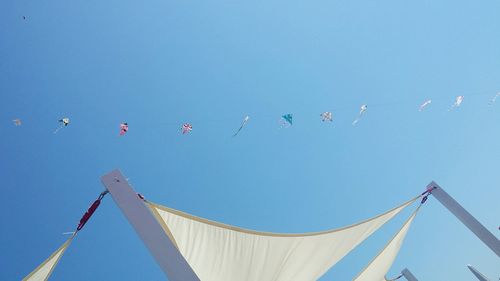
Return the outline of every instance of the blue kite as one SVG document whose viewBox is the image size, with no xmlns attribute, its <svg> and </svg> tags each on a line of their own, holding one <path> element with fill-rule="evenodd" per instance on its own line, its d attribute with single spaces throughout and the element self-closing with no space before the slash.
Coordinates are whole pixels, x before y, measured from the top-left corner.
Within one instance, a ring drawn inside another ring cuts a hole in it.
<svg viewBox="0 0 500 281">
<path fill-rule="evenodd" d="M 291 114 L 287 114 L 282 116 L 282 124 L 283 126 L 288 127 L 292 125 L 293 125 L 293 115 Z"/>
</svg>

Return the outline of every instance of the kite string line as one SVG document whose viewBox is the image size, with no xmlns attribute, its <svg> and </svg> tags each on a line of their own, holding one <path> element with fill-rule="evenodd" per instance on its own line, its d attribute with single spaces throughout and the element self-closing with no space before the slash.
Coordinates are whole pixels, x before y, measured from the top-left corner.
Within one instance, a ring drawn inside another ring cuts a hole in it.
<svg viewBox="0 0 500 281">
<path fill-rule="evenodd" d="M 457 95 L 461 95 L 467 97 L 484 96 L 493 94 L 493 91 L 487 90 L 479 91 L 473 93 L 471 92 L 466 92 L 456 93 Z M 197 120 L 195 119 L 191 120 L 191 124 L 198 123 L 213 123 L 222 122 L 228 120 L 225 118 L 217 118 L 215 119 L 203 118 Z M 390 101 L 383 103 L 370 103 L 370 108 L 376 108 L 390 106 L 403 104 L 403 101 Z M 351 110 L 354 107 L 348 106 L 342 106 L 338 107 L 332 108 L 333 113 L 334 112 Z M 258 114 L 255 116 L 260 116 L 260 118 L 264 117 L 265 118 L 275 118 L 274 115 L 264 114 Z M 167 122 L 159 122 L 159 124 L 168 125 L 173 125 L 178 126 L 179 123 L 165 121 Z M 433 101 L 438 100 L 444 100 L 444 97 L 439 97 L 435 98 L 432 98 Z"/>
</svg>

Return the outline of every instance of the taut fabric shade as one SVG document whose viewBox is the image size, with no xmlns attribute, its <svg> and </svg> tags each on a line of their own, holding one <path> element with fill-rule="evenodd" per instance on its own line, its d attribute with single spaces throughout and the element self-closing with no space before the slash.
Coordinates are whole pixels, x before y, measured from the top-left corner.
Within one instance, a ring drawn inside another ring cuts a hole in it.
<svg viewBox="0 0 500 281">
<path fill-rule="evenodd" d="M 393 263 L 396 258 L 399 251 L 407 233 L 419 209 L 418 207 L 417 209 L 409 218 L 402 227 L 390 241 L 386 245 L 379 253 L 368 265 L 364 270 L 359 273 L 357 277 L 352 280 L 354 281 L 384 281 L 386 280 L 385 276 L 391 267 Z"/>
<path fill-rule="evenodd" d="M 162 226 L 166 233 L 174 243 L 201 281 L 310 281 L 319 279 L 323 274 L 363 241 L 402 210 L 414 202 L 417 197 L 399 206 L 375 217 L 353 225 L 333 230 L 312 233 L 292 234 L 271 233 L 248 230 L 200 218 L 169 208 L 152 203 L 146 202 Z"/>
<path fill-rule="evenodd" d="M 55 267 L 65 251 L 71 242 L 74 236 L 72 236 L 48 258 L 27 276 L 22 281 L 47 281 Z"/>
</svg>

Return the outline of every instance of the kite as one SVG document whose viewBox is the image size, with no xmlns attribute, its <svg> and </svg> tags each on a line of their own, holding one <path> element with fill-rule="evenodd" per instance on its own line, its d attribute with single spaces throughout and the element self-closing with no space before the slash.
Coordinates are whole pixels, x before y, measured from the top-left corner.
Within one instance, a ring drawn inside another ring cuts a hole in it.
<svg viewBox="0 0 500 281">
<path fill-rule="evenodd" d="M 26 16 L 22 16 L 23 20 L 26 20 Z"/>
<path fill-rule="evenodd" d="M 21 119 L 17 118 L 18 119 L 11 120 L 13 121 L 15 126 L 21 126 L 22 124 L 22 123 Z"/>
<path fill-rule="evenodd" d="M 62 129 L 64 127 L 68 126 L 70 122 L 69 118 L 65 117 L 67 118 L 63 118 L 57 121 L 61 123 L 61 126 L 57 128 L 54 132 L 55 135 L 60 129 Z"/>
<path fill-rule="evenodd" d="M 283 115 L 281 121 L 282 127 L 291 127 L 289 126 L 293 125 L 293 115 L 291 114 L 285 114 L 287 115 Z"/>
<path fill-rule="evenodd" d="M 353 127 L 354 126 L 359 122 L 366 111 L 367 110 L 367 106 L 368 105 L 364 104 L 360 107 L 360 111 L 357 118 L 352 122 Z"/>
<path fill-rule="evenodd" d="M 323 122 L 326 121 L 331 121 L 329 122 L 333 121 L 333 116 L 331 112 L 324 112 L 321 114 L 320 115 Z"/>
<path fill-rule="evenodd" d="M 427 100 L 419 106 L 419 111 L 423 111 L 426 107 L 432 103 L 432 100 L 428 99 L 430 100 Z"/>
<path fill-rule="evenodd" d="M 121 123 L 120 126 L 120 132 L 119 134 L 120 136 L 125 135 L 125 132 L 126 134 L 129 128 L 128 123 L 126 122 L 123 123 Z"/>
<path fill-rule="evenodd" d="M 459 107 L 463 101 L 464 100 L 464 96 L 457 96 L 454 103 L 449 110 L 450 111 L 454 109 Z"/>
<path fill-rule="evenodd" d="M 500 96 L 500 92 L 499 92 L 490 100 L 489 105 L 490 106 L 491 106 L 495 103 L 497 98 Z"/>
<path fill-rule="evenodd" d="M 242 124 L 241 125 L 234 135 L 232 136 L 234 137 L 238 135 L 239 133 L 243 128 L 249 120 L 249 116 L 247 114 L 243 120 Z"/>
<path fill-rule="evenodd" d="M 192 130 L 192 125 L 189 123 L 185 123 L 184 125 L 183 123 L 181 130 L 182 134 L 186 134 L 191 132 Z"/>
</svg>

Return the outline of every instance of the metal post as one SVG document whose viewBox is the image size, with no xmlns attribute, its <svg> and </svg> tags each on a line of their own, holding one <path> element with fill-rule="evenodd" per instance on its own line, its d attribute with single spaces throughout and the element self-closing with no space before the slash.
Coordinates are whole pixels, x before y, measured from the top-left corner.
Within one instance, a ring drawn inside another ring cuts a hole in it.
<svg viewBox="0 0 500 281">
<path fill-rule="evenodd" d="M 405 278 L 409 281 L 418 281 L 418 279 L 406 268 L 401 272 Z"/>
<path fill-rule="evenodd" d="M 149 250 L 170 281 L 200 281 L 190 266 L 173 243 L 168 237 L 149 209 L 138 196 L 128 183 L 124 177 L 117 169 L 101 177 L 101 181 L 110 193 L 112 197 L 130 223 Z"/>
<path fill-rule="evenodd" d="M 467 266 L 472 273 L 481 281 L 489 281 L 489 279 L 488 279 L 482 274 L 478 271 L 472 266 L 471 265 L 467 265 Z"/>
<path fill-rule="evenodd" d="M 456 201 L 449 195 L 438 185 L 434 182 L 431 182 L 427 188 L 433 188 L 432 195 L 452 213 L 467 227 L 495 253 L 500 258 L 500 243 L 498 239 L 489 231 L 476 219 Z"/>
</svg>

